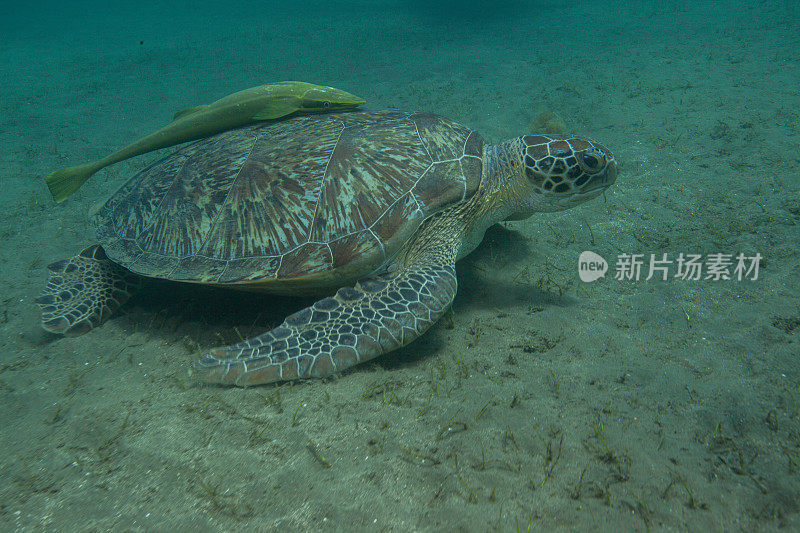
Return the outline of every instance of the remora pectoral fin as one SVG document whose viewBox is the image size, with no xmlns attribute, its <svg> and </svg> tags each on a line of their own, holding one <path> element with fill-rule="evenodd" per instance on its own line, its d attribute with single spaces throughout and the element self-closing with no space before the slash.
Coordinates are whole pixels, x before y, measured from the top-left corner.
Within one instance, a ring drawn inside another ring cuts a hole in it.
<svg viewBox="0 0 800 533">
<path fill-rule="evenodd" d="M 271 100 L 251 118 L 254 120 L 270 120 L 279 118 L 291 114 L 299 109 L 296 98 L 284 98 L 278 97 Z"/>
<path fill-rule="evenodd" d="M 204 109 L 208 107 L 208 105 L 201 105 L 181 110 L 175 113 L 173 117 L 173 121 L 196 112 Z"/>
</svg>

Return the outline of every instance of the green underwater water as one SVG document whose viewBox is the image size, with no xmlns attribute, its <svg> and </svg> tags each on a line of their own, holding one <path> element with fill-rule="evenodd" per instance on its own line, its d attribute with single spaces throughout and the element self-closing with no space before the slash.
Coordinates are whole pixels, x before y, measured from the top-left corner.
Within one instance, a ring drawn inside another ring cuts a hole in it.
<svg viewBox="0 0 800 533">
<path fill-rule="evenodd" d="M 798 107 L 798 10 L 791 2 L 500 2 L 394 2 L 129 4 L 111 7 L 90 2 L 30 6 L 11 1 L 0 24 L 3 79 L 0 83 L 0 347 L 0 529 L 21 531 L 308 530 L 765 530 L 798 528 L 800 448 L 800 311 Z M 337 87 L 366 98 L 365 108 L 433 112 L 475 129 L 491 144 L 529 133 L 540 113 L 560 114 L 568 131 L 597 139 L 613 152 L 620 165 L 618 180 L 602 196 L 575 208 L 492 226 L 479 247 L 457 265 L 459 289 L 451 310 L 417 342 L 327 379 L 237 389 L 199 384 L 186 371 L 212 348 L 263 333 L 314 300 L 151 280 L 105 324 L 77 337 L 44 333 L 35 299 L 45 285 L 48 265 L 95 243 L 90 208 L 169 150 L 124 161 L 100 172 L 63 204 L 53 204 L 43 180 L 49 172 L 106 155 L 167 123 L 176 112 L 248 87 L 283 80 L 300 80 Z M 679 255 L 762 255 L 757 279 L 686 279 L 675 276 Z M 577 263 L 582 251 L 594 251 L 610 264 L 605 278 L 589 283 L 580 280 Z M 641 279 L 614 279 L 622 254 L 643 254 Z M 668 280 L 645 279 L 651 256 L 671 260 Z"/>
</svg>

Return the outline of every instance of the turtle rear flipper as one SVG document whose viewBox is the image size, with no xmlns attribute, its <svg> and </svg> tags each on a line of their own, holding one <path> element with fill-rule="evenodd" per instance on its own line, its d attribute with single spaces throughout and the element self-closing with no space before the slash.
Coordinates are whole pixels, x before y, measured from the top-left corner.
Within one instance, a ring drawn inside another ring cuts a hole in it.
<svg viewBox="0 0 800 533">
<path fill-rule="evenodd" d="M 109 260 L 102 248 L 98 244 L 85 249 L 76 256 L 50 264 L 48 268 L 50 275 L 44 290 L 35 300 L 42 310 L 42 328 L 53 333 L 71 335 L 80 335 L 101 324 L 117 309 L 125 303 L 138 286 L 138 280 L 126 270 Z"/>
</svg>

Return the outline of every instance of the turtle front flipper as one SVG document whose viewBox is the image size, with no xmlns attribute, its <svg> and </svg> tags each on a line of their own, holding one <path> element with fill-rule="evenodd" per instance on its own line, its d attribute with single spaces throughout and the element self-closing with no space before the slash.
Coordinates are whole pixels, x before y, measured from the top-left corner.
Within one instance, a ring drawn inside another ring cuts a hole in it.
<svg viewBox="0 0 800 533">
<path fill-rule="evenodd" d="M 50 276 L 42 293 L 35 300 L 42 310 L 42 328 L 53 333 L 71 335 L 80 335 L 101 324 L 117 309 L 127 301 L 139 284 L 138 279 L 129 272 L 108 259 L 101 246 L 95 245 L 85 249 L 75 256 L 48 265 Z"/>
<path fill-rule="evenodd" d="M 283 324 L 269 332 L 241 343 L 217 349 L 195 364 L 195 374 L 203 381 L 243 386 L 306 378 L 322 378 L 401 347 L 416 339 L 440 318 L 453 301 L 457 288 L 455 268 L 456 243 L 450 242 L 424 251 L 393 273 L 362 280 L 353 287 L 342 288 L 332 297 L 325 298 L 285 319 Z"/>
</svg>

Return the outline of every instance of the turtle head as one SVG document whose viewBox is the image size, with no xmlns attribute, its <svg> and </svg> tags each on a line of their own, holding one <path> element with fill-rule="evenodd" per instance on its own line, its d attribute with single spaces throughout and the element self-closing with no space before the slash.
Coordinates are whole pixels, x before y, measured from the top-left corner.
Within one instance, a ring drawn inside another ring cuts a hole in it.
<svg viewBox="0 0 800 533">
<path fill-rule="evenodd" d="M 512 180 L 516 186 L 512 187 L 515 203 L 515 211 L 507 220 L 526 218 L 534 212 L 562 210 L 599 196 L 615 181 L 617 174 L 617 163 L 610 151 L 596 141 L 576 136 L 543 134 L 525 136 L 511 142 L 521 163 L 521 169 Z"/>
</svg>

